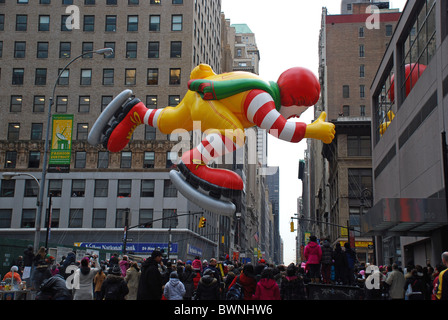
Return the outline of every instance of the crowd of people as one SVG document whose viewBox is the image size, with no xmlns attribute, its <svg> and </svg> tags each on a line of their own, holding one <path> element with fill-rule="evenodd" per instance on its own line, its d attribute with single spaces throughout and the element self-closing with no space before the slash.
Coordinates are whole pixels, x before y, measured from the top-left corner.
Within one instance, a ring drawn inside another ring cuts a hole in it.
<svg viewBox="0 0 448 320">
<path fill-rule="evenodd" d="M 305 262 L 299 265 L 292 263 L 287 266 L 268 264 L 263 258 L 254 264 L 249 263 L 243 264 L 226 259 L 220 263 L 215 259 L 201 260 L 199 256 L 192 260 L 174 262 L 163 259 L 162 252 L 155 250 L 147 259 L 134 261 L 126 255 L 113 254 L 108 261 L 99 261 L 96 255 L 88 255 L 77 262 L 75 253 L 71 252 L 59 262 L 45 252 L 44 247 L 28 261 L 21 256 L 4 279 L 9 276 L 20 282 L 24 266 L 31 262 L 33 269 L 30 285 L 37 291 L 36 300 L 307 300 L 307 284 L 356 286 L 363 292 L 362 298 L 370 300 L 388 299 L 431 300 L 448 299 L 448 271 L 448 251 L 442 255 L 442 263 L 434 268 L 430 266 L 409 265 L 403 270 L 396 264 L 389 266 L 375 266 L 359 263 L 355 251 L 346 244 L 343 249 L 339 243 L 332 247 L 328 239 L 324 239 L 320 245 L 313 235 L 304 250 Z"/>
</svg>

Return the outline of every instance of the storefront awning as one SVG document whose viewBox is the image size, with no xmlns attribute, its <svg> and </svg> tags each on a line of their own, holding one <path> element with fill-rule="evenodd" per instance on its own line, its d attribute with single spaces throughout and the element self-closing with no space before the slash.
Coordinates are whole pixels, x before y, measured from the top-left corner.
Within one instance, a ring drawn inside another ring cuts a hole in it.
<svg viewBox="0 0 448 320">
<path fill-rule="evenodd" d="M 362 229 L 363 235 L 377 235 L 390 236 L 394 235 L 403 236 L 426 236 L 432 231 L 448 224 L 448 220 L 445 199 L 435 198 L 386 198 L 379 201 L 361 217 Z"/>
</svg>

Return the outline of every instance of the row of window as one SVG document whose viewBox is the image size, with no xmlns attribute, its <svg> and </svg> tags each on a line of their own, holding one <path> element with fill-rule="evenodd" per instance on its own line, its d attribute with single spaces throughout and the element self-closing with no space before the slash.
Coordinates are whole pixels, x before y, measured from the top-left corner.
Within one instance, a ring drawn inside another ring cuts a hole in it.
<svg viewBox="0 0 448 320">
<path fill-rule="evenodd" d="M 13 54 L 14 58 L 21 59 L 26 58 L 27 45 L 26 41 L 15 41 L 14 43 Z M 45 59 L 49 58 L 49 42 L 37 42 L 36 51 L 36 59 Z M 126 42 L 125 49 L 125 59 L 136 59 L 138 56 L 138 42 Z M 160 58 L 160 42 L 155 41 L 148 42 L 147 58 L 151 59 Z M 72 46 L 71 42 L 59 42 L 59 58 L 66 59 L 71 58 L 72 52 Z M 170 41 L 170 58 L 182 58 L 182 41 Z M 88 53 L 94 50 L 94 42 L 82 42 L 82 53 L 86 53 L 82 58 L 92 58 L 94 53 Z M 115 42 L 104 42 L 104 47 L 113 49 L 113 53 L 104 56 L 105 59 L 111 59 L 115 58 L 116 47 Z M 3 53 L 6 48 L 4 48 L 3 41 L 0 41 L 0 58 L 3 57 Z"/>
<path fill-rule="evenodd" d="M 106 5 L 116 5 L 118 4 L 118 0 L 105 0 Z M 96 5 L 96 0 L 84 0 L 84 5 Z M 128 5 L 139 5 L 141 1 L 137 0 L 128 0 Z M 63 5 L 70 5 L 74 4 L 74 0 L 61 0 Z M 163 0 L 149 0 L 149 3 L 152 4 L 160 5 L 162 1 Z M 28 4 L 30 0 L 17 0 L 17 4 Z M 39 4 L 51 4 L 51 0 L 39 0 Z M 170 0 L 172 4 L 183 4 L 183 0 Z M 5 3 L 5 0 L 0 0 L 0 3 Z"/>
<path fill-rule="evenodd" d="M 87 160 L 87 152 L 83 151 L 76 151 L 74 154 L 74 168 L 78 169 L 82 169 L 86 168 Z M 40 151 L 30 151 L 28 155 L 28 168 L 40 168 L 41 153 Z M 16 168 L 18 155 L 17 151 L 6 151 L 5 156 L 5 161 L 4 168 Z M 100 169 L 105 169 L 109 168 L 109 151 L 98 151 L 97 168 Z M 122 151 L 121 154 L 120 168 L 126 169 L 129 168 L 133 168 L 132 161 L 132 151 Z M 142 168 L 154 168 L 155 164 L 155 152 L 151 151 L 144 152 L 143 164 Z M 167 151 L 166 156 L 166 168 L 172 168 L 177 162 L 178 156 L 176 152 Z"/>
<path fill-rule="evenodd" d="M 37 96 L 33 96 L 32 107 L 32 112 L 35 113 L 41 113 L 45 112 L 46 98 L 45 96 L 35 95 Z M 11 95 L 10 102 L 10 112 L 18 113 L 22 111 L 22 107 L 24 104 L 24 99 L 22 95 Z M 56 96 L 56 113 L 66 113 L 69 109 L 69 96 Z M 91 101 L 90 96 L 79 96 L 77 108 L 78 113 L 90 113 Z M 8 127 L 8 139 L 13 140 L 19 140 L 20 123 L 10 123 Z M 146 95 L 146 107 L 153 109 L 157 109 L 158 103 L 158 95 Z M 168 95 L 168 106 L 176 106 L 180 101 L 180 95 Z M 113 96 L 101 96 L 101 112 L 112 100 Z M 31 111 L 31 110 L 24 110 L 27 112 Z M 39 139 L 31 139 L 34 140 L 41 140 Z M 83 127 L 85 124 L 81 124 Z"/>
<path fill-rule="evenodd" d="M 71 228 L 106 228 L 107 217 L 108 215 L 107 209 L 103 208 L 96 208 L 92 210 L 92 219 L 86 226 L 84 223 L 84 215 L 85 213 L 83 208 L 75 208 L 68 211 L 68 223 L 66 227 Z M 177 211 L 176 209 L 163 209 L 162 214 L 162 228 L 176 228 L 178 224 Z M 22 211 L 20 223 L 20 228 L 34 228 L 35 226 L 36 209 L 23 209 Z M 153 228 L 153 221 L 154 209 L 139 209 L 139 225 L 149 228 Z M 12 228 L 12 219 L 13 209 L 0 209 L 0 228 Z M 116 209 L 115 218 L 115 228 L 124 228 L 127 209 Z M 61 208 L 52 208 L 51 215 L 51 228 L 61 228 L 60 222 L 61 220 Z M 46 220 L 46 225 L 48 225 L 48 220 Z"/>
<path fill-rule="evenodd" d="M 392 36 L 393 32 L 393 25 L 389 25 L 391 24 L 385 26 L 385 35 L 388 37 Z M 358 33 L 358 37 L 360 38 L 364 38 L 365 36 L 365 28 L 363 27 L 359 27 Z"/>
<path fill-rule="evenodd" d="M 28 31 L 28 15 L 24 14 L 17 14 L 15 22 L 15 31 L 23 32 Z M 70 15 L 61 15 L 60 31 L 68 32 L 78 28 L 78 26 L 72 24 L 73 20 Z M 109 32 L 117 32 L 117 27 L 119 24 L 117 19 L 117 15 L 106 15 L 105 20 L 105 26 L 104 31 Z M 91 32 L 95 31 L 95 15 L 83 15 L 83 23 L 82 30 L 85 32 Z M 139 15 L 127 15 L 127 32 L 135 32 L 139 31 Z M 179 14 L 173 14 L 170 21 L 171 27 L 171 31 L 183 31 L 183 15 Z M 37 27 L 38 31 L 46 32 L 50 31 L 50 15 L 39 15 Z M 157 32 L 161 30 L 161 15 L 149 15 L 149 31 L 155 31 Z M 0 31 L 3 31 L 6 23 L 4 14 L 0 14 Z"/>
<path fill-rule="evenodd" d="M 109 197 L 109 180 L 105 179 L 96 179 L 94 182 L 94 197 Z M 146 180 L 141 180 L 139 196 L 153 198 L 155 194 L 155 179 L 148 179 Z M 119 179 L 118 182 L 117 192 L 116 197 L 131 197 L 132 191 L 132 179 Z M 85 179 L 75 179 L 71 181 L 71 197 L 85 197 L 86 181 Z M 10 179 L 12 180 L 1 180 L 0 191 L 0 197 L 15 197 L 15 188 L 16 180 Z M 59 179 L 50 179 L 48 186 L 48 194 L 54 197 L 61 197 L 62 191 L 63 180 Z M 33 179 L 25 179 L 24 197 L 37 197 L 39 189 L 37 182 Z M 164 180 L 163 197 L 172 198 L 178 196 L 176 187 L 172 184 L 171 180 Z"/>
<path fill-rule="evenodd" d="M 126 68 L 125 70 L 124 85 L 134 86 L 137 85 L 137 68 Z M 25 68 L 13 68 L 12 73 L 12 79 L 11 81 L 12 85 L 24 85 L 25 73 Z M 159 68 L 148 68 L 146 74 L 146 85 L 159 85 Z M 111 68 L 104 68 L 102 76 L 102 85 L 115 85 L 115 69 Z M 47 85 L 47 68 L 36 68 L 35 70 L 34 85 Z M 169 79 L 168 81 L 169 85 L 181 85 L 181 68 L 169 68 Z M 92 85 L 92 69 L 81 69 L 80 74 L 80 80 L 79 84 L 82 86 L 88 86 Z M 58 81 L 58 85 L 69 85 L 70 70 L 67 69 L 62 72 Z M 60 73 L 61 69 L 57 71 Z"/>
<path fill-rule="evenodd" d="M 339 115 L 345 117 L 347 117 L 351 115 L 354 116 L 356 116 L 356 111 L 354 114 L 353 111 L 350 106 L 351 105 L 344 105 L 343 104 L 342 109 Z M 360 105 L 359 108 L 359 116 L 366 116 L 366 106 L 364 105 Z"/>
<path fill-rule="evenodd" d="M 348 85 L 343 85 L 342 90 L 343 99 L 344 98 L 350 98 L 350 86 Z M 359 85 L 359 97 L 361 98 L 365 98 L 366 96 L 366 92 L 365 85 Z"/>
</svg>

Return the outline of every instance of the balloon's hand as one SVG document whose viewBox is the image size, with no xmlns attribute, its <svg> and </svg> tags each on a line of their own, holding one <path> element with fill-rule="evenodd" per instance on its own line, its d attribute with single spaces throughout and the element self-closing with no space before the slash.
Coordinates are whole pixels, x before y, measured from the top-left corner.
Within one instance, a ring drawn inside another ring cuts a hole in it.
<svg viewBox="0 0 448 320">
<path fill-rule="evenodd" d="M 320 140 L 326 144 L 330 144 L 334 138 L 335 134 L 335 126 L 333 123 L 325 122 L 326 116 L 326 112 L 322 112 L 318 119 L 312 123 L 307 125 L 305 134 L 304 138 L 310 138 Z"/>
</svg>

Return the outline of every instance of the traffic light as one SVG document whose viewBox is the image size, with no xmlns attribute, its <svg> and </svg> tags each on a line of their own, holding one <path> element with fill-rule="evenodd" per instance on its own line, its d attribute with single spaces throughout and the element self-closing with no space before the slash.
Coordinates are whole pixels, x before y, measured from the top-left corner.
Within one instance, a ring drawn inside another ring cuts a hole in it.
<svg viewBox="0 0 448 320">
<path fill-rule="evenodd" d="M 290 231 L 293 232 L 294 232 L 294 223 L 292 220 L 290 223 Z"/>
<path fill-rule="evenodd" d="M 199 225 L 198 227 L 200 228 L 204 228 L 206 224 L 206 218 L 203 216 L 200 218 Z"/>
</svg>

